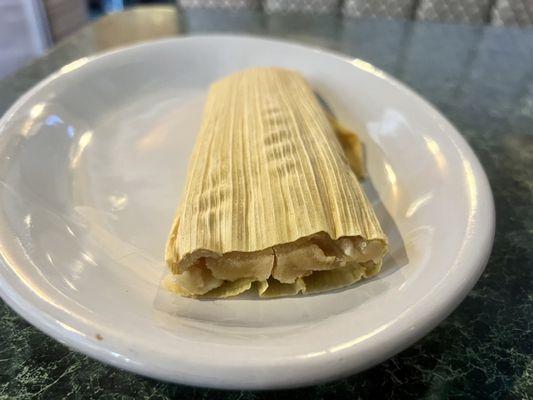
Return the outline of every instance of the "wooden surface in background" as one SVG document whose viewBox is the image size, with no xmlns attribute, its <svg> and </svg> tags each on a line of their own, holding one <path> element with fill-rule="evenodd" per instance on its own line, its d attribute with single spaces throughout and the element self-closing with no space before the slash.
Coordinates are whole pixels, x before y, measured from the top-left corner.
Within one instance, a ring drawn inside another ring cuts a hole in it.
<svg viewBox="0 0 533 400">
<path fill-rule="evenodd" d="M 54 41 L 56 42 L 79 29 L 88 21 L 87 0 L 42 0 L 49 20 L 49 25 Z"/>
</svg>

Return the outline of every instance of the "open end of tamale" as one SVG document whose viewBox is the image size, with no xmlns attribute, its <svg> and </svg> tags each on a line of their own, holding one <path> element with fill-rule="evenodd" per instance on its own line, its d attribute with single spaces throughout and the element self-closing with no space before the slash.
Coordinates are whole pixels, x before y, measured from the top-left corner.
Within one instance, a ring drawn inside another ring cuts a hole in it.
<svg viewBox="0 0 533 400">
<path fill-rule="evenodd" d="M 167 243 L 166 260 L 172 274 L 163 281 L 167 289 L 180 295 L 194 297 L 232 297 L 253 287 L 261 297 L 269 297 L 318 292 L 345 286 L 378 273 L 387 247 L 387 240 L 381 229 L 371 205 L 361 189 L 356 174 L 363 174 L 360 142 L 325 113 L 311 89 L 299 73 L 281 68 L 255 68 L 231 75 L 213 84 L 209 92 L 203 122 L 190 163 L 186 188 Z"/>
<path fill-rule="evenodd" d="M 239 294 L 254 286 L 260 296 L 267 297 L 305 293 L 315 293 L 348 285 L 362 278 L 375 275 L 379 270 L 381 259 L 386 250 L 386 243 L 379 239 L 367 241 L 359 237 L 354 238 L 346 237 L 333 240 L 324 232 L 319 233 L 290 243 L 277 245 L 269 249 L 253 252 L 233 252 L 221 255 L 202 250 L 190 255 L 180 263 L 169 260 L 169 265 L 174 274 L 166 279 L 165 286 L 168 290 L 184 296 L 197 297 L 225 297 Z"/>
</svg>

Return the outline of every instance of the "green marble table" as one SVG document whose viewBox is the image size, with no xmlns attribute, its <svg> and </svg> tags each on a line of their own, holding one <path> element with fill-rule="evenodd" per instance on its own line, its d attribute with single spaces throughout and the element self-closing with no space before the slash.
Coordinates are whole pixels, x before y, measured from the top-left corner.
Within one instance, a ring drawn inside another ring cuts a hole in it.
<svg viewBox="0 0 533 400">
<path fill-rule="evenodd" d="M 4 112 L 23 92 L 56 69 L 78 58 L 114 47 L 152 38 L 197 32 L 241 32 L 287 38 L 340 51 L 366 60 L 387 71 L 412 87 L 436 105 L 459 129 L 477 153 L 487 173 L 494 192 L 497 214 L 497 225 L 494 249 L 485 272 L 466 300 L 430 334 L 410 348 L 372 369 L 349 378 L 327 384 L 288 391 L 268 392 L 229 392 L 188 387 L 158 382 L 107 366 L 72 351 L 33 328 L 0 301 L 0 399 L 59 399 L 63 398 L 120 399 L 138 398 L 223 399 L 447 399 L 533 399 L 533 154 L 533 30 L 393 21 L 342 19 L 332 16 L 266 16 L 259 12 L 220 12 L 201 10 L 180 14 L 170 6 L 135 9 L 105 17 L 83 29 L 55 47 L 44 56 L 0 83 L 0 113 Z"/>
</svg>

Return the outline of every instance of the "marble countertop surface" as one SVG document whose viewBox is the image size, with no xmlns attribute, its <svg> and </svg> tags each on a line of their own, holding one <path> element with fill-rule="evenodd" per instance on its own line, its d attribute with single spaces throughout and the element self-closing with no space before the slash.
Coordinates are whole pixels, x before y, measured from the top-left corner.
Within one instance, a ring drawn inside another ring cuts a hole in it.
<svg viewBox="0 0 533 400">
<path fill-rule="evenodd" d="M 60 43 L 41 58 L 0 82 L 0 115 L 25 91 L 55 70 L 76 59 L 112 48 L 155 38 L 206 32 L 238 32 L 282 38 L 339 51 L 372 63 L 409 85 L 429 100 L 454 123 L 476 152 L 488 175 L 495 199 L 497 219 L 494 249 L 484 274 L 463 303 L 431 333 L 410 348 L 370 370 L 332 383 L 292 390 L 271 392 L 244 392 L 203 389 L 158 382 L 110 367 L 74 352 L 35 329 L 14 313 L 0 299 L 0 399 L 131 399 L 136 398 L 159 399 L 364 399 L 368 398 L 397 399 L 533 399 L 533 144 L 533 29 L 506 28 L 398 21 L 344 19 L 333 16 L 266 15 L 252 11 L 229 12 L 202 10 L 179 13 L 172 7 L 153 6 L 133 9 L 101 18 Z"/>
</svg>

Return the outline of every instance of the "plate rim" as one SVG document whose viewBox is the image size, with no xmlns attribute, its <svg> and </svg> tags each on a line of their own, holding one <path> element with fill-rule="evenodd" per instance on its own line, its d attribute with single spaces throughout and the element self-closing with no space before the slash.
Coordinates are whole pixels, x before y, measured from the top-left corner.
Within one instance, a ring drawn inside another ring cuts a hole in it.
<svg viewBox="0 0 533 400">
<path fill-rule="evenodd" d="M 169 382 L 205 387 L 232 389 L 277 389 L 299 387 L 338 379 L 369 368 L 382 362 L 400 352 L 423 337 L 433 329 L 458 307 L 479 279 L 485 268 L 491 253 L 495 232 L 495 210 L 493 196 L 488 178 L 476 154 L 456 127 L 431 102 L 411 88 L 386 72 L 359 58 L 320 46 L 310 45 L 295 41 L 250 34 L 220 34 L 197 34 L 144 41 L 79 58 L 66 64 L 35 84 L 16 100 L 0 118 L 0 135 L 4 134 L 5 127 L 12 116 L 31 98 L 42 89 L 65 74 L 88 65 L 97 60 L 142 47 L 160 45 L 169 42 L 179 42 L 195 40 L 251 40 L 275 45 L 292 46 L 350 63 L 357 69 L 362 69 L 352 62 L 358 60 L 378 71 L 380 77 L 417 101 L 420 106 L 424 107 L 440 119 L 456 148 L 470 163 L 477 186 L 476 199 L 481 199 L 484 204 L 484 222 L 477 215 L 471 236 L 477 238 L 478 242 L 473 255 L 471 250 L 468 265 L 470 273 L 445 299 L 441 299 L 431 310 L 421 314 L 418 318 L 420 324 L 416 329 L 404 330 L 397 333 L 392 344 L 380 348 L 363 362 L 355 363 L 358 353 L 356 349 L 350 347 L 342 351 L 342 357 L 353 361 L 353 368 L 338 368 L 328 375 L 321 373 L 320 363 L 335 362 L 335 358 L 328 359 L 326 355 L 308 364 L 293 362 L 286 370 L 292 368 L 291 379 L 278 379 L 270 377 L 263 382 L 246 382 L 243 378 L 228 380 L 228 376 L 218 377 L 211 384 L 207 378 L 192 376 L 180 376 L 170 371 L 161 370 L 141 361 L 134 361 L 123 355 L 119 357 L 103 343 L 95 343 L 86 338 L 70 334 L 53 318 L 47 314 L 40 313 L 37 308 L 14 288 L 10 286 L 0 273 L 0 296 L 6 304 L 22 318 L 45 334 L 74 350 L 109 365 L 145 376 Z M 0 262 L 10 268 L 2 255 Z M 466 256 L 462 255 L 462 264 Z"/>
</svg>

